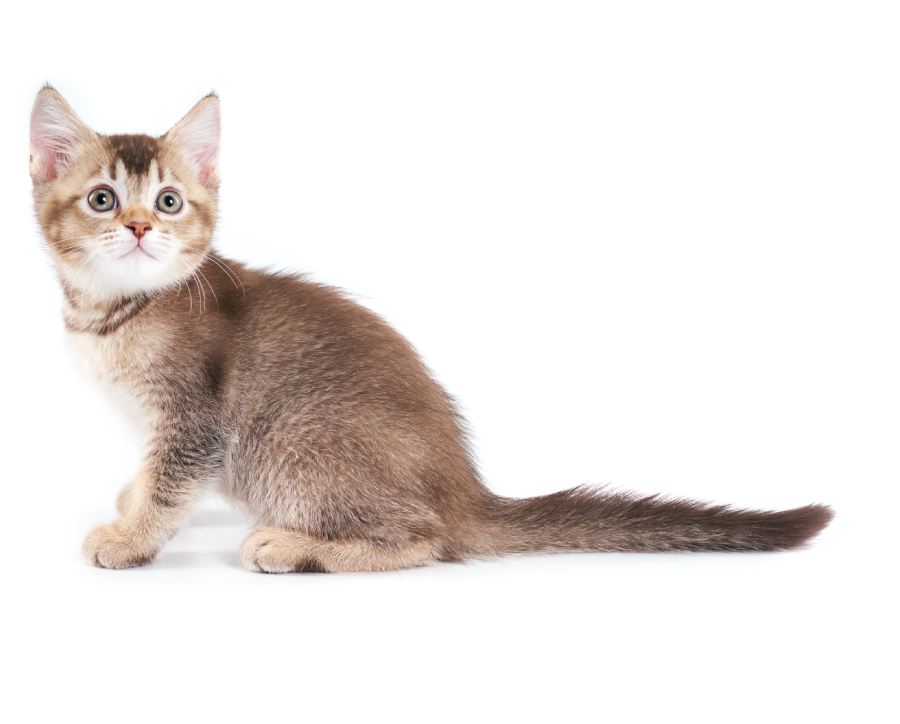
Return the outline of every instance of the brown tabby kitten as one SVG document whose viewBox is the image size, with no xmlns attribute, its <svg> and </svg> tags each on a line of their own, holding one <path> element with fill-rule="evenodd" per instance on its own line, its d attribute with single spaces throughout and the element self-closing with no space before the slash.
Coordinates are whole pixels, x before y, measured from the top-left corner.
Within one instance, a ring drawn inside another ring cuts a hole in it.
<svg viewBox="0 0 900 724">
<path fill-rule="evenodd" d="M 693 502 L 575 489 L 531 499 L 503 499 L 486 490 L 474 469 L 459 418 L 450 399 L 428 373 L 409 344 L 378 317 L 330 288 L 291 276 L 250 269 L 216 255 L 210 247 L 217 214 L 219 101 L 208 95 L 164 136 L 101 135 L 85 127 L 58 92 L 49 86 L 39 91 L 32 114 L 30 167 L 37 215 L 64 290 L 67 333 L 95 375 L 134 404 L 149 429 L 150 443 L 141 472 L 118 496 L 119 521 L 93 529 L 84 543 L 84 553 L 95 566 L 122 568 L 149 563 L 177 530 L 205 486 L 215 483 L 251 515 L 257 526 L 241 547 L 241 561 L 253 571 L 385 571 L 444 561 L 538 551 L 776 550 L 797 547 L 823 528 L 831 518 L 830 508 L 814 505 L 782 512 L 745 511 Z"/>
</svg>

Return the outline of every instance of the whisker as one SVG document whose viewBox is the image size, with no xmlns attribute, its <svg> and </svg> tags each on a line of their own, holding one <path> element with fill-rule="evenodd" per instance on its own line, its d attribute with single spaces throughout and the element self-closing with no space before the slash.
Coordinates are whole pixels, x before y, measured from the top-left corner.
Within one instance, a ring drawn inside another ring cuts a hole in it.
<svg viewBox="0 0 900 724">
<path fill-rule="evenodd" d="M 195 280 L 197 284 L 199 294 L 201 298 L 201 316 L 205 309 L 207 301 L 206 293 L 203 287 L 198 274 L 199 269 L 195 269 L 193 275 Z"/>
<path fill-rule="evenodd" d="M 205 275 L 198 266 L 196 272 L 199 274 L 209 287 L 210 291 L 212 294 L 216 302 L 217 310 L 220 308 L 217 297 L 213 288 L 211 284 Z"/>
<path fill-rule="evenodd" d="M 193 304 L 193 296 L 191 292 L 190 285 L 190 279 L 188 279 L 186 285 L 189 296 L 189 320 L 192 316 Z"/>
<path fill-rule="evenodd" d="M 238 276 L 227 264 L 217 259 L 214 255 L 210 254 L 207 258 L 211 261 L 219 266 L 226 274 L 235 286 L 236 290 L 239 287 L 242 292 L 242 296 L 246 294 L 246 289 Z"/>
</svg>

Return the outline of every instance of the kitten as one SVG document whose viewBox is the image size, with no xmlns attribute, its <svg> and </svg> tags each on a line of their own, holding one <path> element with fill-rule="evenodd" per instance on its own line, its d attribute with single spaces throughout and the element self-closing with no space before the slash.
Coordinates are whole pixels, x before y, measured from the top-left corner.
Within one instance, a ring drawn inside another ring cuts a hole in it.
<svg viewBox="0 0 900 724">
<path fill-rule="evenodd" d="M 330 288 L 289 275 L 257 271 L 220 257 L 210 248 L 217 216 L 219 103 L 213 94 L 202 99 L 165 136 L 99 135 L 84 125 L 57 91 L 47 85 L 37 96 L 32 114 L 30 166 L 37 216 L 64 290 L 67 333 L 100 380 L 135 403 L 149 430 L 149 445 L 141 471 L 118 498 L 119 521 L 93 529 L 82 547 L 89 562 L 108 569 L 148 564 L 180 526 L 204 487 L 214 484 L 249 513 L 257 527 L 241 545 L 240 560 L 249 570 L 269 572 L 387 571 L 443 561 L 537 551 L 777 550 L 798 547 L 829 523 L 831 510 L 819 504 L 781 512 L 745 511 L 687 501 L 604 493 L 581 487 L 531 499 L 503 499 L 486 490 L 474 469 L 460 420 L 449 397 L 430 376 L 410 345 L 381 319 Z"/>
</svg>

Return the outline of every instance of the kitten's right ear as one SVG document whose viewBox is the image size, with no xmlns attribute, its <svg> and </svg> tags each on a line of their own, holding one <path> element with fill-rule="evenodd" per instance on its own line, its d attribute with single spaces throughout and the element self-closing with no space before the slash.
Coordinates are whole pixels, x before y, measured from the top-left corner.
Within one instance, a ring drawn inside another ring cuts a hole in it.
<svg viewBox="0 0 900 724">
<path fill-rule="evenodd" d="M 61 95 L 52 86 L 46 85 L 39 92 L 35 100 L 31 116 L 30 133 L 30 174 L 35 185 L 43 184 L 56 178 L 59 174 L 71 161 L 78 146 L 87 141 L 93 136 L 93 132 L 81 121 Z"/>
</svg>

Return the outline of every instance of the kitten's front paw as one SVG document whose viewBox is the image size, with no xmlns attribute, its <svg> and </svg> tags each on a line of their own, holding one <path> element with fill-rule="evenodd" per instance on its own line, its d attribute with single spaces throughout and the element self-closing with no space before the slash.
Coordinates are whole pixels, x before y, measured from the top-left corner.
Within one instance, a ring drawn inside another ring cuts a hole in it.
<svg viewBox="0 0 900 724">
<path fill-rule="evenodd" d="M 119 569 L 140 566 L 150 562 L 155 554 L 149 554 L 137 545 L 133 537 L 117 524 L 99 526 L 90 532 L 86 538 L 82 549 L 83 553 L 89 562 L 98 567 Z"/>
</svg>

